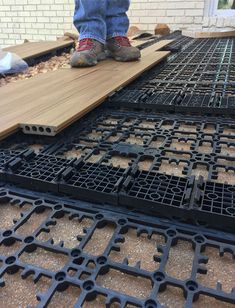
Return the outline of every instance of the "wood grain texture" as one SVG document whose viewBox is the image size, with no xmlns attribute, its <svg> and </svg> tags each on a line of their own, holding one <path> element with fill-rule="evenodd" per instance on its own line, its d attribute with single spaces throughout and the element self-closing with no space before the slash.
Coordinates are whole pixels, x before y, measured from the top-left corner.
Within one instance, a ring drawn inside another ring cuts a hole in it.
<svg viewBox="0 0 235 308">
<path fill-rule="evenodd" d="M 14 53 L 21 57 L 22 59 L 26 60 L 32 57 L 37 57 L 57 49 L 60 48 L 64 48 L 69 46 L 73 44 L 74 42 L 73 40 L 69 40 L 61 41 L 63 40 L 59 40 L 55 41 L 51 41 L 33 42 L 29 42 L 22 44 L 5 48 L 2 50 Z"/>
<path fill-rule="evenodd" d="M 125 63 L 116 62 L 112 60 L 108 60 L 101 62 L 96 67 L 81 69 L 71 69 L 67 68 L 56 71 L 38 75 L 30 79 L 10 84 L 0 88 L 0 111 L 0 137 L 4 138 L 6 135 L 16 131 L 19 126 L 24 127 L 28 125 L 36 125 L 44 128 L 49 127 L 53 129 L 55 134 L 94 108 L 113 92 L 119 88 L 129 83 L 143 72 L 156 64 L 166 57 L 170 53 L 163 51 L 155 52 L 171 42 L 172 41 L 161 41 L 143 50 L 141 61 Z"/>
</svg>

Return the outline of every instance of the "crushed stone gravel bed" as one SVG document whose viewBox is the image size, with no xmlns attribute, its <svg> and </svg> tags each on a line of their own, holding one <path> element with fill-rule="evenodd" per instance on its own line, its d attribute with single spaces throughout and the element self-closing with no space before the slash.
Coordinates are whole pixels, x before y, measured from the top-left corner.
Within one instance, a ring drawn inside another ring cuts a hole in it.
<svg viewBox="0 0 235 308">
<path fill-rule="evenodd" d="M 43 62 L 41 62 L 38 64 L 29 68 L 26 72 L 10 75 L 6 75 L 5 77 L 1 77 L 0 80 L 0 87 L 1 87 L 10 83 L 16 82 L 20 80 L 25 80 L 33 77 L 39 74 L 44 74 L 51 71 L 55 71 L 61 68 L 66 68 L 70 67 L 69 62 L 71 54 L 69 53 L 63 53 L 62 55 L 53 57 L 47 61 Z"/>
</svg>

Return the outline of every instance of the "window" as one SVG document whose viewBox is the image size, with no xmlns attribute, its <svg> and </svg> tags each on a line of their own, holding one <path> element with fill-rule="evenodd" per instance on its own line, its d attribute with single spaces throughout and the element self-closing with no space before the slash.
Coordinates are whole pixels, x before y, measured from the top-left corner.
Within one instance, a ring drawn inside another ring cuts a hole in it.
<svg viewBox="0 0 235 308">
<path fill-rule="evenodd" d="M 206 3 L 206 15 L 209 16 L 226 17 L 235 16 L 235 0 L 207 0 Z"/>
</svg>

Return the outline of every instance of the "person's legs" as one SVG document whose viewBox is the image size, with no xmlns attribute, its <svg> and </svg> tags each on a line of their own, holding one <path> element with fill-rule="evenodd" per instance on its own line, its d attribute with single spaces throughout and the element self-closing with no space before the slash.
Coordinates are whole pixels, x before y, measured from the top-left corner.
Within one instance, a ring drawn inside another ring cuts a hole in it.
<svg viewBox="0 0 235 308">
<path fill-rule="evenodd" d="M 79 44 L 71 58 L 70 62 L 72 67 L 84 67 L 96 65 L 98 61 L 105 59 L 104 45 L 106 40 L 107 33 L 106 22 L 106 0 L 75 0 L 74 24 L 77 29 L 79 33 Z"/>
<path fill-rule="evenodd" d="M 96 40 L 104 44 L 106 40 L 107 33 L 106 22 L 106 10 L 107 0 L 75 0 L 74 24 L 80 34 L 80 40 L 87 38 L 91 38 Z"/>
<path fill-rule="evenodd" d="M 129 8 L 130 4 L 130 0 L 107 0 L 106 20 L 107 34 L 107 39 L 109 39 L 113 37 L 122 36 L 126 36 L 129 26 L 129 19 L 127 15 L 127 12 Z"/>
<path fill-rule="evenodd" d="M 120 61 L 133 61 L 138 60 L 141 56 L 140 52 L 138 48 L 132 47 L 127 37 L 127 33 L 129 26 L 129 20 L 127 14 L 130 4 L 130 0 L 107 0 L 106 24 L 107 30 L 107 40 L 106 45 L 108 50 L 110 54 L 115 60 Z"/>
</svg>

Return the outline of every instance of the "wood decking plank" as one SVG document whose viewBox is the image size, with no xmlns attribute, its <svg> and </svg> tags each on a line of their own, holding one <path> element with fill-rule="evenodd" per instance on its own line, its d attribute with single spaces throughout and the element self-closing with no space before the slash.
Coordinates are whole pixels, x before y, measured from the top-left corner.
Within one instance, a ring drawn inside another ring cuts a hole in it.
<svg viewBox="0 0 235 308">
<path fill-rule="evenodd" d="M 22 59 L 26 60 L 32 57 L 35 57 L 40 56 L 49 52 L 55 50 L 59 48 L 65 48 L 73 44 L 75 42 L 72 40 L 67 40 L 65 41 L 59 40 L 55 41 L 51 41 L 33 42 L 29 42 L 18 45 L 5 48 L 2 50 L 14 53 L 21 57 Z"/>
<path fill-rule="evenodd" d="M 170 53 L 166 52 L 156 52 L 148 55 L 139 62 L 131 63 L 120 63 L 118 71 L 118 74 L 113 74 L 113 70 L 102 72 L 100 69 L 92 74 L 92 78 L 88 75 L 81 79 L 79 83 L 73 81 L 66 87 L 64 87 L 63 97 L 57 98 L 57 103 L 47 109 L 47 113 L 43 113 L 27 122 L 21 123 L 21 125 L 33 125 L 46 127 L 47 126 L 52 128 L 56 133 L 64 128 L 97 106 L 114 91 L 130 82 L 137 77 L 143 72 L 159 62 Z M 81 81 L 88 86 L 81 87 Z M 76 91 L 76 85 L 79 86 L 79 92 Z"/>
<path fill-rule="evenodd" d="M 81 69 L 76 69 L 64 68 L 57 71 L 41 74 L 29 79 L 10 84 L 0 88 L 0 111 L 0 138 L 3 138 L 11 132 L 15 132 L 19 126 L 32 125 L 51 126 L 56 133 L 95 107 L 114 91 L 130 82 L 143 72 L 157 63 L 167 56 L 170 52 L 154 52 L 172 41 L 162 41 L 142 50 L 142 61 L 134 62 L 119 63 L 112 60 L 107 60 L 100 63 L 96 67 Z"/>
</svg>

